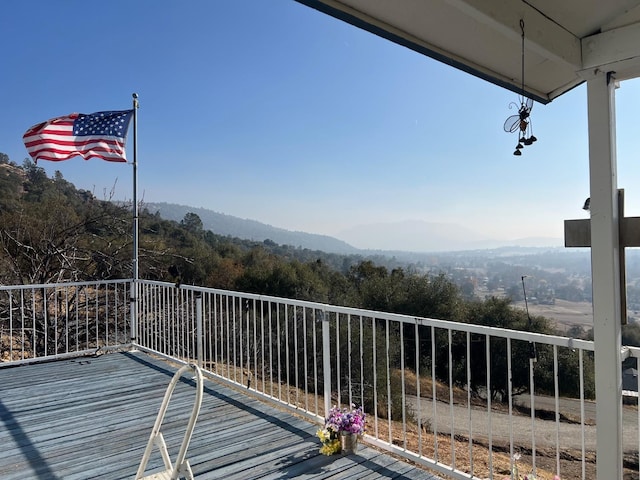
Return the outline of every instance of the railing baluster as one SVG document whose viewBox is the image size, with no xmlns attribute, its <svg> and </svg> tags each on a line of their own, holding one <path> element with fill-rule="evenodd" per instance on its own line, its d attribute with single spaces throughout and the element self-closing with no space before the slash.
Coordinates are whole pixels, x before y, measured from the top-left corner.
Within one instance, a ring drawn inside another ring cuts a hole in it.
<svg viewBox="0 0 640 480">
<path fill-rule="evenodd" d="M 486 373 L 486 399 L 487 405 L 488 433 L 489 471 L 493 473 L 493 439 L 492 416 L 492 400 L 491 377 L 491 336 L 487 333 L 485 336 L 485 351 Z"/>
<path fill-rule="evenodd" d="M 232 336 L 230 328 L 230 316 L 229 295 L 225 295 L 225 308 L 226 330 L 226 335 L 223 336 L 226 340 L 226 350 L 223 359 L 226 365 L 227 369 L 227 373 L 226 377 L 231 379 L 231 359 L 230 340 Z"/>
<path fill-rule="evenodd" d="M 340 314 L 337 312 L 335 325 L 336 337 L 335 370 L 336 382 L 337 402 L 339 406 L 342 400 L 341 371 L 342 361 L 341 357 L 340 322 Z"/>
<path fill-rule="evenodd" d="M 304 400 L 305 410 L 309 411 L 309 404 L 308 399 L 309 395 L 308 380 L 308 351 L 307 328 L 307 308 L 302 306 L 302 323 L 303 353 L 304 351 L 303 360 L 303 367 L 304 389 Z"/>
<path fill-rule="evenodd" d="M 474 468 L 473 461 L 474 463 L 473 446 L 473 424 L 472 420 L 471 381 L 471 333 L 466 331 L 466 357 L 465 361 L 466 365 L 466 375 L 467 403 L 468 425 L 468 436 L 469 456 L 470 468 L 469 466 L 471 476 L 473 476 Z"/>
<path fill-rule="evenodd" d="M 324 410 L 323 417 L 326 418 L 328 416 L 331 405 L 331 352 L 330 329 L 330 319 L 325 310 L 321 311 L 322 317 L 321 319 L 322 323 L 322 348 L 323 370 L 323 382 L 324 386 L 323 390 Z"/>
<path fill-rule="evenodd" d="M 210 364 L 209 370 L 219 375 L 219 368 L 218 370 L 219 361 L 218 354 L 219 356 L 220 329 L 219 324 L 220 326 L 219 294 L 214 292 L 209 292 L 209 303 L 210 321 L 211 329 L 209 334 L 210 344 L 210 350 L 211 352 L 209 360 Z"/>
<path fill-rule="evenodd" d="M 560 471 L 560 423 L 559 400 L 559 387 L 558 382 L 559 378 L 558 371 L 558 348 L 555 344 L 553 347 L 553 360 L 554 382 L 555 417 L 556 429 L 556 471 Z"/>
<path fill-rule="evenodd" d="M 266 378 L 266 365 L 265 350 L 267 347 L 267 343 L 265 340 L 265 324 L 264 305 L 264 301 L 259 301 L 260 309 L 260 326 L 261 336 L 260 334 L 261 342 L 261 368 L 262 388 L 262 392 L 265 393 L 267 392 Z"/>
<path fill-rule="evenodd" d="M 580 400 L 581 439 L 582 469 L 582 480 L 586 480 L 586 461 L 585 432 L 585 409 L 584 386 L 584 372 L 583 349 L 579 349 L 579 364 Z M 639 419 L 639 433 L 640 431 L 640 408 L 638 409 Z M 562 472 L 558 471 L 557 474 L 560 476 Z"/>
<path fill-rule="evenodd" d="M 14 339 L 13 330 L 13 325 L 14 321 L 13 314 L 13 296 L 12 291 L 9 291 L 8 294 L 9 322 L 9 361 L 13 361 L 14 359 L 13 344 L 14 346 L 13 337 Z"/>
<path fill-rule="evenodd" d="M 401 388 L 402 410 L 402 420 L 403 442 L 403 447 L 406 451 L 407 447 L 407 430 L 406 426 L 407 422 L 406 407 L 406 399 L 405 376 L 405 359 L 404 336 L 404 324 L 399 324 L 400 344 L 400 348 Z"/>
<path fill-rule="evenodd" d="M 277 361 L 278 389 L 278 399 L 282 401 L 282 371 L 281 350 L 280 346 L 282 345 L 281 336 L 280 309 L 280 304 L 279 301 L 276 305 L 276 314 L 277 336 Z"/>
<path fill-rule="evenodd" d="M 451 457 L 451 465 L 455 470 L 456 462 L 455 428 L 454 398 L 453 395 L 453 369 L 454 367 L 453 362 L 452 345 L 453 341 L 452 336 L 452 330 L 447 328 L 448 346 L 448 364 L 449 396 L 450 424 Z"/>
<path fill-rule="evenodd" d="M 85 346 L 89 344 L 89 320 L 90 322 L 89 309 L 90 301 L 88 292 L 89 291 L 85 290 L 85 342 Z M 85 287 L 86 289 L 89 287 Z"/>
<path fill-rule="evenodd" d="M 531 420 L 532 442 L 532 470 L 535 475 L 536 472 L 536 457 L 535 424 L 536 417 L 535 402 L 535 395 L 534 372 L 534 358 L 529 358 L 529 378 L 530 416 Z"/>
<path fill-rule="evenodd" d="M 438 424 L 437 401 L 436 365 L 436 360 L 435 327 L 430 325 L 431 341 L 431 370 L 432 392 L 432 423 L 434 442 L 434 461 L 438 462 L 439 460 Z"/>
<path fill-rule="evenodd" d="M 351 362 L 352 354 L 352 348 L 351 325 L 351 314 L 347 314 L 346 318 L 347 324 L 347 373 L 349 381 L 347 386 L 348 388 L 348 407 L 350 408 L 353 403 L 353 396 L 352 383 L 351 379 L 353 378 L 352 373 L 352 360 Z"/>
<path fill-rule="evenodd" d="M 385 318 L 385 349 L 386 357 L 385 361 L 386 375 L 386 384 L 387 410 L 388 432 L 388 441 L 391 445 L 393 443 L 392 426 L 392 401 L 391 386 L 390 355 L 390 343 L 389 320 Z"/>
<path fill-rule="evenodd" d="M 44 342 L 44 355 L 48 356 L 48 342 L 49 338 L 48 333 L 48 304 L 47 300 L 46 287 L 43 288 L 42 310 Z M 36 290 L 34 288 L 32 295 L 32 306 L 33 312 L 32 316 L 33 338 L 33 356 L 36 357 L 36 348 L 38 341 L 37 318 Z M 54 346 L 57 347 L 57 331 L 54 329 Z M 53 356 L 57 354 L 57 350 L 54 347 Z"/>
<path fill-rule="evenodd" d="M 65 334 L 65 342 L 64 349 L 65 353 L 69 353 L 69 347 L 68 349 L 69 343 L 69 304 L 68 291 L 69 286 L 64 288 L 65 300 L 65 310 L 64 314 L 66 319 L 64 328 Z"/>
<path fill-rule="evenodd" d="M 256 301 L 254 298 L 252 301 L 252 318 L 253 332 L 253 336 L 254 352 L 253 350 L 254 364 L 253 370 L 254 378 L 254 388 L 258 391 L 258 349 L 257 326 L 257 322 Z"/>
<path fill-rule="evenodd" d="M 364 364 L 364 344 L 363 323 L 363 319 L 362 315 L 358 315 L 359 321 L 359 337 L 360 371 L 360 404 L 364 409 L 365 398 L 365 394 L 364 387 L 365 389 Z"/>
<path fill-rule="evenodd" d="M 244 332 L 245 328 L 244 323 L 246 319 L 246 306 L 243 301 L 239 296 L 237 299 L 238 310 L 238 334 L 235 336 L 238 342 L 238 352 L 237 356 L 240 373 L 240 383 L 244 385 L 245 367 L 244 369 L 245 361 L 244 353 L 245 351 L 245 342 L 249 332 Z M 247 376 L 248 372 L 246 372 Z"/>
<path fill-rule="evenodd" d="M 291 385 L 290 369 L 290 365 L 291 361 L 289 344 L 290 346 L 289 329 L 289 305 L 283 304 L 284 315 L 285 333 L 285 363 L 286 367 L 285 374 L 286 372 L 287 398 L 287 403 L 291 405 L 291 388 L 287 388 Z"/>
<path fill-rule="evenodd" d="M 378 397 L 377 366 L 377 339 L 376 324 L 375 317 L 371 316 L 371 320 L 372 328 L 372 354 L 373 360 L 371 366 L 373 381 L 374 412 L 374 426 L 375 438 L 379 438 L 379 430 L 378 419 L 379 415 L 378 406 Z"/>
<path fill-rule="evenodd" d="M 196 351 L 197 365 L 201 368 L 203 368 L 204 354 L 203 322 L 203 318 L 202 314 L 203 310 L 202 299 L 202 293 L 198 291 L 195 295 L 196 323 L 196 333 L 197 347 Z"/>
<path fill-rule="evenodd" d="M 119 345 L 118 336 L 119 331 L 118 324 L 118 301 L 117 303 L 118 295 L 118 284 L 115 284 L 114 287 L 114 330 L 115 328 L 114 343 L 115 345 Z M 148 302 L 144 302 L 145 306 Z"/>
<path fill-rule="evenodd" d="M 318 353 L 317 338 L 317 332 L 316 325 L 318 321 L 318 316 L 317 318 L 318 310 L 314 308 L 312 310 L 312 334 L 313 356 L 313 373 L 315 398 L 314 407 L 315 407 L 314 414 L 319 415 L 318 393 L 319 389 L 318 366 L 317 358 L 319 354 L 322 354 L 322 351 Z"/>
<path fill-rule="evenodd" d="M 109 298 L 109 289 L 105 286 L 104 293 L 105 316 L 104 329 L 104 338 L 103 342 L 105 346 L 109 346 L 108 337 L 109 339 L 109 322 L 106 320 L 110 318 L 109 311 L 109 305 L 110 307 Z"/>
<path fill-rule="evenodd" d="M 270 394 L 272 398 L 274 394 L 274 390 L 273 386 L 274 380 L 273 372 L 274 368 L 273 361 L 273 337 L 272 314 L 272 304 L 269 300 L 267 303 L 268 313 L 269 337 L 269 366 Z"/>
<path fill-rule="evenodd" d="M 423 417 L 421 401 L 421 379 L 420 364 L 421 354 L 419 332 L 420 334 L 417 318 L 414 325 L 415 349 L 416 392 L 417 416 L 418 455 L 423 456 L 422 446 L 423 448 L 423 441 L 422 432 L 426 425 L 423 425 L 424 418 Z"/>
<path fill-rule="evenodd" d="M 513 377 L 512 370 L 512 360 L 511 339 L 509 336 L 506 340 L 507 348 L 506 358 L 507 362 L 507 377 L 508 399 L 509 428 L 509 440 L 510 462 L 511 471 L 513 471 L 514 461 L 514 448 L 513 427 L 513 423 L 511 420 L 513 417 L 513 385 L 512 381 Z"/>
</svg>

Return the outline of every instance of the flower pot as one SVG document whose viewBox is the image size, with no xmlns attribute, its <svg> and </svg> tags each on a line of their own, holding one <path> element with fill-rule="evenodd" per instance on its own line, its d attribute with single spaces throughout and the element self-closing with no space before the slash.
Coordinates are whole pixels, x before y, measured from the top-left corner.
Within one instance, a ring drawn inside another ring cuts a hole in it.
<svg viewBox="0 0 640 480">
<path fill-rule="evenodd" d="M 358 440 L 358 434 L 347 433 L 340 436 L 341 444 L 341 450 L 342 454 L 346 455 L 355 453 L 357 448 Z"/>
</svg>

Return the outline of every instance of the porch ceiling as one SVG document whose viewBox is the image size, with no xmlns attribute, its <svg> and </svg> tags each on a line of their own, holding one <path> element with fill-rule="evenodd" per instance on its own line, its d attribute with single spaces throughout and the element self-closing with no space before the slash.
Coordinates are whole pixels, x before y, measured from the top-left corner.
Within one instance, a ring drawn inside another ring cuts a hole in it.
<svg viewBox="0 0 640 480">
<path fill-rule="evenodd" d="M 615 72 L 615 77 L 621 80 L 640 76 L 640 0 L 389 0 L 297 0 L 297 1 L 414 50 L 516 92 L 522 90 L 521 65 L 521 39 L 520 18 L 525 22 L 525 95 L 545 104 L 586 80 L 597 71 Z"/>
</svg>

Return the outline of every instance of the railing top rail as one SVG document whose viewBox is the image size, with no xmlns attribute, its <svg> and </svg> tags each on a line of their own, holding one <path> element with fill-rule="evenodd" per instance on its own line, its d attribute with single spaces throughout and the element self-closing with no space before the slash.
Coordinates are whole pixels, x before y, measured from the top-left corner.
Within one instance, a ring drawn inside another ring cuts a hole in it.
<svg viewBox="0 0 640 480">
<path fill-rule="evenodd" d="M 640 347 L 630 346 L 624 346 L 622 347 L 628 351 L 628 356 L 636 358 L 640 358 Z"/>
<path fill-rule="evenodd" d="M 544 343 L 564 347 L 593 351 L 594 347 L 593 341 L 584 340 L 573 338 L 530 332 L 451 321 L 425 317 L 419 317 L 408 315 L 382 312 L 345 306 L 339 306 L 322 303 L 271 296 L 203 287 L 182 285 L 181 288 L 204 293 L 235 296 L 258 301 L 284 304 L 317 310 L 327 313 L 331 313 L 360 316 L 404 323 L 416 324 L 420 326 L 432 326 L 436 328 L 449 329 L 476 334 L 515 339 L 524 341 Z M 153 285 L 165 287 L 173 287 L 173 283 L 143 280 L 139 280 L 141 284 Z"/>
<path fill-rule="evenodd" d="M 76 286 L 90 286 L 98 284 L 110 284 L 129 283 L 133 281 L 132 279 L 116 279 L 114 280 L 96 280 L 76 282 L 63 282 L 40 284 L 7 285 L 0 285 L 0 291 L 32 289 L 53 288 Z"/>
</svg>

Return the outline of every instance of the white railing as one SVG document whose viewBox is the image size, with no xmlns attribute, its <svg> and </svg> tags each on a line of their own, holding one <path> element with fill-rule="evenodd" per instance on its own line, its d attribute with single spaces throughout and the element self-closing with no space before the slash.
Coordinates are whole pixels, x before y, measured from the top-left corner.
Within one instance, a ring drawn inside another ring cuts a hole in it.
<svg viewBox="0 0 640 480">
<path fill-rule="evenodd" d="M 320 422 L 331 405 L 363 404 L 367 415 L 366 441 L 457 479 L 509 478 L 516 468 L 521 476 L 534 472 L 540 480 L 559 474 L 563 480 L 595 478 L 595 418 L 593 397 L 593 342 L 489 327 L 197 287 L 176 286 L 162 282 L 140 281 L 137 332 L 130 332 L 130 280 L 0 287 L 1 366 L 96 352 L 100 349 L 131 347 L 130 337 L 136 338 L 134 347 L 184 362 L 195 361 L 216 378 Z M 624 409 L 624 459 L 637 470 L 637 458 L 640 447 L 640 415 L 636 408 Z M 640 348 L 625 348 L 625 357 L 640 357 Z M 567 457 L 578 463 L 578 468 L 567 469 Z M 536 358 L 530 358 L 535 345 Z"/>
<path fill-rule="evenodd" d="M 140 308 L 137 339 L 140 347 L 154 353 L 184 361 L 197 361 L 200 366 L 217 377 L 296 410 L 317 420 L 324 417 L 322 364 L 323 352 L 321 312 L 324 306 L 319 304 L 204 288 L 177 288 L 165 283 L 140 281 Z"/>
<path fill-rule="evenodd" d="M 452 478 L 504 478 L 516 469 L 523 476 L 534 471 L 538 478 L 550 478 L 557 473 L 564 479 L 594 477 L 595 420 L 588 397 L 593 395 L 593 342 L 426 318 L 418 318 L 294 300 L 195 287 L 175 287 L 166 283 L 142 282 L 138 339 L 141 347 L 155 353 L 187 361 L 196 360 L 212 375 L 320 421 L 331 405 L 363 404 L 368 414 L 367 441 L 436 470 Z M 569 454 L 581 468 L 563 472 L 563 458 Z M 529 358 L 535 344 L 537 359 Z"/>
<path fill-rule="evenodd" d="M 129 344 L 129 281 L 114 281 L 84 282 L 38 285 L 0 286 L 0 366 L 4 366 L 92 353 L 99 349 L 109 349 Z"/>
</svg>

